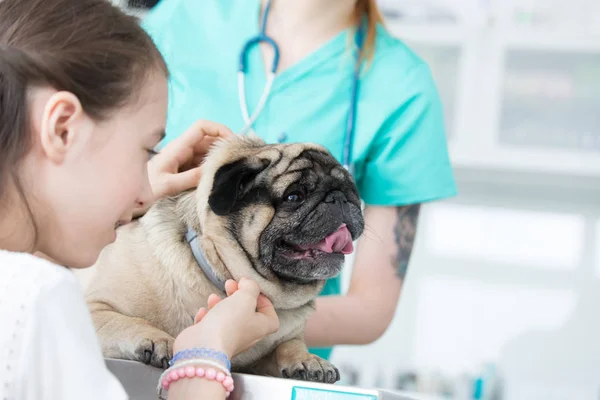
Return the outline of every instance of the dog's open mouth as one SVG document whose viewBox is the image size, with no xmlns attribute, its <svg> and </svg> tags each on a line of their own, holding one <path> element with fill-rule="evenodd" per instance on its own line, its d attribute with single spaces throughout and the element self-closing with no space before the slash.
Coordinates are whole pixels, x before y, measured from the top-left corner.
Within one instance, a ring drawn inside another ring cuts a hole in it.
<svg viewBox="0 0 600 400">
<path fill-rule="evenodd" d="M 315 258 L 321 256 L 331 254 L 351 254 L 354 250 L 352 238 L 351 234 L 346 225 L 344 223 L 342 226 L 319 242 L 311 244 L 298 245 L 285 242 L 280 243 L 286 256 L 296 259 Z"/>
</svg>

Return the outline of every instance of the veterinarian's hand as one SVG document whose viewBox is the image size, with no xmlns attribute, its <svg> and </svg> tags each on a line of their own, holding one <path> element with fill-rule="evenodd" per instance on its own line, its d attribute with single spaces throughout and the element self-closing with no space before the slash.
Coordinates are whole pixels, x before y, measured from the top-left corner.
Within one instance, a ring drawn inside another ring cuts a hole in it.
<svg viewBox="0 0 600 400">
<path fill-rule="evenodd" d="M 260 295 L 260 289 L 256 283 L 247 279 L 241 279 L 239 284 L 232 281 L 227 282 L 226 287 L 228 294 L 227 298 L 221 299 L 216 296 L 211 296 L 208 311 L 200 309 L 196 317 L 196 324 L 186 329 L 175 339 L 174 352 L 193 347 L 208 347 L 221 350 L 231 358 L 237 354 L 249 348 L 268 335 L 277 331 L 279 327 L 279 321 L 272 303 L 264 296 Z"/>
<path fill-rule="evenodd" d="M 196 122 L 183 134 L 169 143 L 156 155 L 150 161 L 148 165 L 149 180 L 151 185 L 155 200 L 168 196 L 176 195 L 197 185 L 200 178 L 200 165 L 212 145 L 219 139 L 234 136 L 233 132 L 224 125 L 204 120 Z M 144 204 L 134 211 L 136 215 L 143 214 L 152 204 Z"/>
</svg>

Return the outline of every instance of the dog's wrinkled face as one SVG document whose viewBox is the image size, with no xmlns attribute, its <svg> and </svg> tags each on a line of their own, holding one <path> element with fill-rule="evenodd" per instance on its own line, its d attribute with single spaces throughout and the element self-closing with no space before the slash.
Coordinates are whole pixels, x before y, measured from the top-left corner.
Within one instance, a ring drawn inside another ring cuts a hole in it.
<svg viewBox="0 0 600 400">
<path fill-rule="evenodd" d="M 308 144 L 267 145 L 256 139 L 242 139 L 217 149 L 216 153 L 227 153 L 227 157 L 221 157 L 221 166 L 216 167 L 208 201 L 208 212 L 227 225 L 227 231 L 243 250 L 257 272 L 269 280 L 274 276 L 283 281 L 298 283 L 312 283 L 336 276 L 342 268 L 345 255 L 353 252 L 353 241 L 363 233 L 364 225 L 359 196 L 351 175 L 324 149 L 319 146 Z"/>
</svg>

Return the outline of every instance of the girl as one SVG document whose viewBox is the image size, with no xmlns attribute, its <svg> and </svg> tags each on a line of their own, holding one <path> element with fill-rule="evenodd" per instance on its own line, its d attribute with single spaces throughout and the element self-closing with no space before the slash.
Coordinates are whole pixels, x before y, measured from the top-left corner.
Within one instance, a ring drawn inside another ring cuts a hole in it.
<svg viewBox="0 0 600 400">
<path fill-rule="evenodd" d="M 0 327 L 0 399 L 126 399 L 124 389 L 105 367 L 90 317 L 77 282 L 68 268 L 83 268 L 93 264 L 103 248 L 116 239 L 116 229 L 144 210 L 158 197 L 172 195 L 194 186 L 199 178 L 196 163 L 216 138 L 232 135 L 224 126 L 199 121 L 146 165 L 165 129 L 167 102 L 167 67 L 153 43 L 135 21 L 105 0 L 2 0 L 0 6 Z M 211 296 L 209 310 L 199 309 L 195 323 L 176 338 L 174 352 L 195 348 L 212 348 L 228 359 L 279 328 L 272 305 L 251 281 L 227 282 L 227 299 Z M 232 383 L 215 372 L 227 368 L 222 359 L 196 358 L 192 374 L 164 383 L 169 389 L 169 399 L 224 398 Z M 33 252 L 40 252 L 58 264 L 33 256 Z"/>
</svg>

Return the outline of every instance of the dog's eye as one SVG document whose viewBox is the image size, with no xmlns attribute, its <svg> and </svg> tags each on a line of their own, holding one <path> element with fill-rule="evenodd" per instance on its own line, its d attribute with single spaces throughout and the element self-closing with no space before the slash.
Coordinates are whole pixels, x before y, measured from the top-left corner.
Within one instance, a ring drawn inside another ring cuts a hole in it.
<svg viewBox="0 0 600 400">
<path fill-rule="evenodd" d="M 302 202 L 305 200 L 305 196 L 303 192 L 299 191 L 295 191 L 290 193 L 285 196 L 285 200 L 286 202 L 295 203 Z"/>
</svg>

